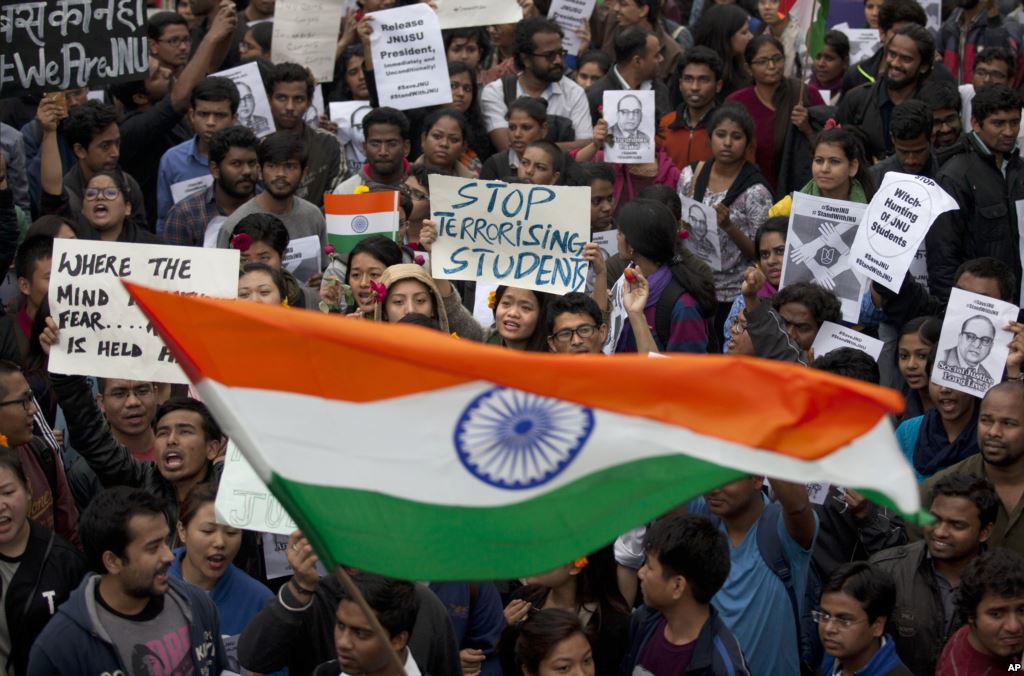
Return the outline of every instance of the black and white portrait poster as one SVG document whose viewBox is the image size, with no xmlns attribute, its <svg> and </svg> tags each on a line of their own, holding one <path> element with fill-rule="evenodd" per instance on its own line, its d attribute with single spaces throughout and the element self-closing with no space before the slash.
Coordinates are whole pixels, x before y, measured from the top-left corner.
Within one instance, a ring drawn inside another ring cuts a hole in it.
<svg viewBox="0 0 1024 676">
<path fill-rule="evenodd" d="M 679 195 L 682 202 L 682 219 L 689 227 L 689 234 L 683 245 L 710 266 L 713 271 L 722 271 L 721 248 L 721 232 L 718 226 L 716 209 L 684 195 Z"/>
<path fill-rule="evenodd" d="M 256 63 L 249 63 L 213 74 L 233 81 L 238 89 L 240 100 L 238 112 L 238 124 L 247 127 L 258 137 L 263 137 L 276 131 L 266 90 Z"/>
<path fill-rule="evenodd" d="M 1019 310 L 1015 305 L 953 287 L 949 299 L 931 376 L 932 382 L 982 398 L 990 388 L 1001 380 L 1013 334 L 1003 328 L 1017 318 Z"/>
<path fill-rule="evenodd" d="M 867 205 L 813 196 L 797 192 L 793 197 L 785 255 L 783 262 L 781 288 L 797 282 L 813 282 L 833 292 L 840 299 L 843 320 L 856 324 L 860 315 L 861 299 L 867 288 L 867 280 L 852 270 L 850 252 L 859 224 Z"/>
<path fill-rule="evenodd" d="M 604 161 L 625 164 L 653 163 L 655 156 L 655 129 L 656 125 L 655 94 L 653 90 L 629 90 L 625 91 L 611 90 L 603 94 L 603 115 L 609 126 L 608 135 L 604 150 Z"/>
</svg>

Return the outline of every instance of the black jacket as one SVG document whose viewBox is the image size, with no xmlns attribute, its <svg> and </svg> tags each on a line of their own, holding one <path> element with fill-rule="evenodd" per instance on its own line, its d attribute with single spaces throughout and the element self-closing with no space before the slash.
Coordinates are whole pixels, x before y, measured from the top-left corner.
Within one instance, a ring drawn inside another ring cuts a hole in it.
<svg viewBox="0 0 1024 676">
<path fill-rule="evenodd" d="M 749 672 L 739 643 L 729 629 L 719 617 L 713 606 L 709 606 L 710 616 L 701 629 L 688 666 L 684 673 L 688 676 L 748 676 Z M 643 604 L 631 614 L 629 632 L 629 650 L 622 663 L 619 672 L 620 676 L 628 676 L 632 674 L 645 646 L 662 618 L 662 614 Z"/>
<path fill-rule="evenodd" d="M 957 268 L 965 261 L 984 256 L 991 256 L 1007 264 L 1018 279 L 1022 278 L 1018 247 L 1018 234 L 1015 201 L 1024 198 L 1024 163 L 1015 151 L 1008 154 L 1005 177 L 986 147 L 971 134 L 966 151 L 948 160 L 936 177 L 937 182 L 961 207 L 938 216 L 926 237 L 928 276 L 931 293 L 943 301 L 947 301 Z"/>
<path fill-rule="evenodd" d="M 958 628 L 958 620 L 954 620 L 950 632 L 943 625 L 943 605 L 941 595 L 934 578 L 933 567 L 927 553 L 926 544 L 924 540 L 880 552 L 871 558 L 872 562 L 891 575 L 897 591 L 894 611 L 888 620 L 886 630 L 894 639 L 899 657 L 914 674 L 933 674 L 943 648 L 950 635 Z"/>
<path fill-rule="evenodd" d="M 891 154 L 890 147 L 889 131 L 884 122 L 880 102 L 889 97 L 881 90 L 888 87 L 888 79 L 883 76 L 876 78 L 874 83 L 862 85 L 849 91 L 841 100 L 837 109 L 836 118 L 844 127 L 849 126 L 856 127 L 862 132 L 865 151 L 868 158 L 884 158 Z"/>
<path fill-rule="evenodd" d="M 284 607 L 282 597 L 292 609 L 301 607 L 301 603 L 292 597 L 286 584 L 249 623 L 238 638 L 238 661 L 247 669 L 261 673 L 270 673 L 287 667 L 290 674 L 311 674 L 321 665 L 337 656 L 334 638 L 335 615 L 341 592 L 340 582 L 331 574 L 320 579 L 309 608 L 294 611 Z M 461 667 L 455 635 L 445 607 L 425 585 L 417 584 L 416 588 L 419 610 L 407 645 L 423 676 L 460 676 Z"/>
<path fill-rule="evenodd" d="M 104 416 L 100 412 L 87 379 L 81 376 L 68 376 L 51 373 L 51 381 L 66 419 L 71 444 L 87 462 L 104 487 L 125 486 L 140 488 L 167 500 L 170 523 L 177 523 L 177 498 L 173 484 L 162 476 L 156 462 L 144 462 L 134 458 L 130 451 L 113 437 Z M 219 482 L 223 467 L 222 463 L 209 463 L 205 481 Z"/>
<path fill-rule="evenodd" d="M 0 672 L 26 674 L 30 647 L 61 604 L 68 599 L 86 573 L 86 566 L 82 555 L 68 542 L 48 529 L 30 520 L 30 534 L 28 544 L 17 569 L 6 591 L 4 610 L 11 648 L 6 665 Z"/>
<path fill-rule="evenodd" d="M 604 92 L 624 90 L 621 83 L 613 70 L 609 69 L 605 76 L 593 84 L 586 90 L 592 121 L 595 125 L 602 116 L 599 107 L 603 105 Z M 657 132 L 658 121 L 665 115 L 673 110 L 669 97 L 669 93 L 665 84 L 658 80 L 653 80 L 653 88 L 655 95 L 655 131 Z"/>
</svg>

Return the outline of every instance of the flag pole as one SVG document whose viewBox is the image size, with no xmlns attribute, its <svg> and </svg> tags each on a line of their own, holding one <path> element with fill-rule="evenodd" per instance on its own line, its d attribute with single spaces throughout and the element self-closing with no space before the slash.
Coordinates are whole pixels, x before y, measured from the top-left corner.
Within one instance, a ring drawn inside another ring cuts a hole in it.
<svg viewBox="0 0 1024 676">
<path fill-rule="evenodd" d="M 366 617 L 373 631 L 384 644 L 393 660 L 393 664 L 397 667 L 400 676 L 406 676 L 403 662 L 391 643 L 389 636 L 380 623 L 376 614 L 370 607 L 359 589 L 350 576 L 341 565 L 336 565 L 335 573 L 351 600 L 359 607 Z"/>
<path fill-rule="evenodd" d="M 804 105 L 807 83 L 810 77 L 811 43 L 811 37 L 816 16 L 818 0 L 811 0 L 811 12 L 809 25 L 806 27 L 805 38 L 805 52 L 802 65 L 800 81 L 801 90 L 800 88 L 799 104 Z"/>
</svg>

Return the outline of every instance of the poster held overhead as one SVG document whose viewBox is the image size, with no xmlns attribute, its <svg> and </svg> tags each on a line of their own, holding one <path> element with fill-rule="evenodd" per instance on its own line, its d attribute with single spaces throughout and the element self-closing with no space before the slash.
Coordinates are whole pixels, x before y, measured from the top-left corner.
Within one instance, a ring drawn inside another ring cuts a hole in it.
<svg viewBox="0 0 1024 676">
<path fill-rule="evenodd" d="M 855 273 L 851 265 L 850 251 L 860 222 L 867 206 L 859 203 L 817 197 L 797 192 L 793 196 L 780 289 L 795 282 L 813 282 L 833 292 L 841 302 L 843 320 L 854 324 L 859 320 L 861 299 L 867 288 L 867 279 Z"/>
<path fill-rule="evenodd" d="M 121 280 L 125 279 L 154 288 L 186 294 L 228 298 L 237 297 L 240 251 L 233 249 L 212 249 L 154 244 L 134 244 L 74 239 L 56 239 L 53 250 L 53 266 L 49 289 L 49 304 L 60 333 L 60 342 L 51 348 L 49 369 L 58 373 L 185 384 L 188 380 L 150 323 L 130 300 Z"/>
<path fill-rule="evenodd" d="M 937 216 L 944 212 L 957 208 L 957 203 L 932 178 L 889 171 L 870 202 L 858 229 L 851 250 L 854 270 L 898 294 L 906 274 L 914 262 L 929 230 Z"/>
<path fill-rule="evenodd" d="M 560 26 L 563 32 L 562 41 L 562 47 L 570 54 L 579 54 L 582 46 L 582 39 L 578 31 L 580 27 L 587 23 L 593 13 L 596 0 L 553 0 L 547 16 Z"/>
<path fill-rule="evenodd" d="M 467 27 L 486 26 L 517 23 L 523 19 L 522 7 L 518 3 L 505 0 L 436 0 L 436 14 L 441 29 L 449 29 Z"/>
<path fill-rule="evenodd" d="M 367 15 L 371 21 L 373 29 L 370 39 L 375 78 L 380 105 L 405 110 L 452 102 L 446 55 L 436 14 L 428 5 L 421 3 L 374 12 Z"/>
<path fill-rule="evenodd" d="M 138 0 L 108 0 L 104 2 L 70 2 L 66 0 L 39 0 L 28 2 L 0 2 L 0 94 L 0 98 L 12 98 L 22 95 L 82 88 L 100 89 L 109 84 L 142 78 L 149 73 L 149 55 L 146 28 L 147 17 L 145 3 Z"/>
<path fill-rule="evenodd" d="M 317 82 L 332 82 L 334 75 L 334 68 L 339 31 L 346 4 L 345 0 L 276 0 L 273 16 L 272 56 L 274 63 L 297 63 L 309 68 Z"/>
<path fill-rule="evenodd" d="M 931 376 L 932 382 L 982 398 L 990 388 L 1001 380 L 1013 334 L 1003 328 L 1018 317 L 1019 308 L 1013 304 L 953 287 L 950 295 L 935 356 L 935 362 Z"/>
<path fill-rule="evenodd" d="M 590 188 L 583 187 L 543 186 L 486 181 L 434 175 L 431 179 L 431 207 L 433 220 L 437 222 L 437 239 L 432 246 L 432 275 L 438 279 L 472 280 L 489 284 L 500 284 L 560 295 L 572 291 L 584 291 L 589 265 L 582 257 L 582 249 L 589 240 Z"/>
<path fill-rule="evenodd" d="M 656 125 L 655 94 L 653 90 L 629 91 L 609 90 L 603 94 L 603 114 L 609 125 L 608 136 L 604 150 L 604 161 L 627 164 L 647 163 L 655 161 L 655 129 Z"/>
<path fill-rule="evenodd" d="M 257 63 L 249 63 L 212 74 L 221 77 L 225 77 L 233 81 L 238 89 L 240 100 L 237 116 L 238 124 L 247 127 L 259 138 L 273 133 L 276 129 L 270 107 L 269 100 Z"/>
</svg>

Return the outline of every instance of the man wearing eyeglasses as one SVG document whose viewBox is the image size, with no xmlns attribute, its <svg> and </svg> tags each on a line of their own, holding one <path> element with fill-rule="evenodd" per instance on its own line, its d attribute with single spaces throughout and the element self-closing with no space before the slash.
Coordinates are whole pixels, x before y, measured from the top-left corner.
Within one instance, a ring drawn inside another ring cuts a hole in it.
<svg viewBox="0 0 1024 676">
<path fill-rule="evenodd" d="M 147 23 L 148 44 L 150 56 L 158 60 L 161 66 L 169 69 L 178 77 L 188 61 L 191 45 L 191 41 L 188 25 L 184 17 L 176 12 L 167 11 L 157 13 L 150 17 Z"/>
<path fill-rule="evenodd" d="M 650 145 L 650 138 L 639 129 L 643 119 L 643 110 L 642 105 L 638 97 L 628 94 L 620 99 L 617 106 L 617 120 L 609 129 L 609 133 L 614 139 L 615 144 L 627 148 L 639 148 Z"/>
<path fill-rule="evenodd" d="M 939 368 L 953 370 L 957 375 L 969 376 L 977 380 L 991 384 L 994 380 L 991 374 L 982 366 L 982 362 L 986 359 L 991 351 L 996 329 L 992 322 L 986 316 L 976 315 L 969 318 L 962 324 L 957 343 L 955 347 L 948 349 L 939 364 Z"/>
<path fill-rule="evenodd" d="M 34 436 L 34 419 L 37 409 L 32 391 L 20 368 L 12 362 L 0 358 L 0 437 L 0 443 L 16 451 L 22 463 L 31 497 L 27 517 L 54 531 L 77 546 L 78 542 L 77 524 L 78 515 L 61 461 L 54 450 L 40 437 Z"/>
</svg>

